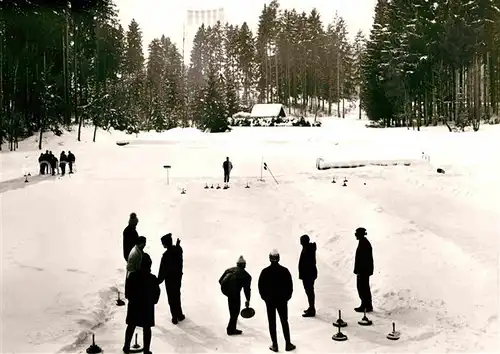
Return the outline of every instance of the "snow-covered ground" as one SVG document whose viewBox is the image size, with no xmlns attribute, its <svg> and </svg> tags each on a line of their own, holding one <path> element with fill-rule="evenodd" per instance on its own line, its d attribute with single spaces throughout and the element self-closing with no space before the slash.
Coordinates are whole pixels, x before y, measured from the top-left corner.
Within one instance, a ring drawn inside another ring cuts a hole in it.
<svg viewBox="0 0 500 354">
<path fill-rule="evenodd" d="M 20 143 L 19 151 L 0 153 L 1 180 L 6 181 L 30 172 L 32 182 L 3 182 L 1 226 L 1 352 L 44 353 L 56 352 L 83 353 L 92 341 L 88 335 L 95 332 L 97 344 L 106 352 L 120 353 L 124 338 L 126 307 L 116 307 L 116 289 L 123 290 L 125 265 L 122 256 L 122 233 L 130 212 L 136 212 L 140 220 L 137 231 L 148 238 L 147 252 L 152 256 L 155 275 L 163 251 L 159 238 L 169 231 L 180 238 L 184 248 L 185 264 L 182 298 L 186 320 L 175 327 L 171 322 L 164 286 L 157 310 L 152 345 L 153 353 L 248 352 L 267 352 L 270 343 L 264 304 L 258 295 L 257 280 L 272 248 L 279 249 L 283 265 L 289 268 L 294 278 L 294 292 L 289 308 L 292 337 L 298 352 L 497 352 L 498 348 L 498 271 L 500 126 L 482 126 L 479 132 L 449 133 L 445 127 L 425 128 L 420 132 L 403 129 L 368 129 L 354 116 L 344 119 L 324 119 L 322 128 L 235 128 L 231 133 L 207 135 L 192 129 L 176 129 L 160 134 L 152 133 L 129 136 L 123 133 L 98 132 L 97 143 L 92 143 L 92 127 L 84 128 L 82 142 L 76 142 L 75 132 L 58 137 L 50 137 L 43 147 L 59 155 L 61 150 L 72 150 L 77 157 L 76 174 L 62 178 L 35 178 L 38 154 L 35 138 Z M 227 299 L 221 294 L 217 280 L 227 267 L 233 266 L 241 253 L 253 278 L 251 305 L 257 310 L 255 318 L 238 321 L 244 335 L 236 338 L 224 334 L 228 318 Z M 360 226 L 366 227 L 374 250 L 375 273 L 371 281 L 375 312 L 368 315 L 374 322 L 373 327 L 360 327 L 356 322 L 362 317 L 352 309 L 359 305 L 353 271 L 354 254 L 357 244 L 353 231 Z M 300 252 L 299 237 L 307 232 L 318 245 L 317 318 L 300 317 L 308 303 L 297 275 L 297 263 Z M 329 161 L 404 159 L 420 161 L 409 166 L 367 166 L 361 168 L 319 171 L 315 168 L 317 157 Z M 222 183 L 221 164 L 227 155 L 234 163 L 230 190 L 204 189 L 205 184 Z M 350 338 L 347 342 L 331 341 L 339 309 L 349 326 L 342 331 Z M 393 320 L 403 336 L 396 342 L 386 340 Z M 260 183 L 262 157 L 279 181 L 277 185 L 266 170 Z M 172 165 L 169 185 L 163 165 Z M 127 147 L 116 146 L 118 139 L 131 141 Z M 421 159 L 422 151 L 430 157 L 430 162 Z M 444 168 L 446 175 L 436 173 L 436 167 Z M 284 349 L 279 323 L 280 351 Z M 348 178 L 348 187 L 340 186 L 343 179 Z M 180 188 L 186 188 L 188 194 L 180 195 Z"/>
</svg>

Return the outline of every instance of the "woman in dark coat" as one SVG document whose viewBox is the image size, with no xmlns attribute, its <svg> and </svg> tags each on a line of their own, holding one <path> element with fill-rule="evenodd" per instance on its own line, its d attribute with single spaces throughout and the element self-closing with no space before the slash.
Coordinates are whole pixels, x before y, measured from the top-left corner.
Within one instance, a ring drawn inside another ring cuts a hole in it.
<svg viewBox="0 0 500 354">
<path fill-rule="evenodd" d="M 136 326 L 143 328 L 143 332 L 144 354 L 150 354 L 151 334 L 151 327 L 155 326 L 154 307 L 158 302 L 160 295 L 160 289 L 156 275 L 151 274 L 151 268 L 152 262 L 150 256 L 145 253 L 143 257 L 140 270 L 136 272 L 131 273 L 126 283 L 125 292 L 125 297 L 129 300 L 128 304 L 126 321 L 127 327 L 125 335 L 125 343 L 123 349 L 125 353 L 130 353 L 130 346 Z"/>
</svg>

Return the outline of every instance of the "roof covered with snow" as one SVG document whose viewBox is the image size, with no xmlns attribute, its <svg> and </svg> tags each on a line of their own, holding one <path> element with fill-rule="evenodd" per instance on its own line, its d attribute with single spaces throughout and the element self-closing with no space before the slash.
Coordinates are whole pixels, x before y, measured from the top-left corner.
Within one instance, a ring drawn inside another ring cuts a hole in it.
<svg viewBox="0 0 500 354">
<path fill-rule="evenodd" d="M 254 118 L 264 118 L 281 117 L 285 117 L 286 115 L 284 108 L 282 104 L 257 104 L 252 107 L 251 117 Z"/>
</svg>

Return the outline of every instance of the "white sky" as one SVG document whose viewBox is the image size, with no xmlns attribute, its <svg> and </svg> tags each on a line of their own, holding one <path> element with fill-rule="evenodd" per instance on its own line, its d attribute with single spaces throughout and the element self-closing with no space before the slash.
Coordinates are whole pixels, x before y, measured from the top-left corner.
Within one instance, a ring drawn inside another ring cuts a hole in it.
<svg viewBox="0 0 500 354">
<path fill-rule="evenodd" d="M 270 3 L 270 0 L 115 0 L 119 10 L 120 19 L 125 31 L 134 17 L 143 32 L 143 43 L 146 56 L 147 46 L 151 40 L 162 35 L 169 36 L 177 45 L 180 50 L 182 46 L 183 24 L 186 20 L 186 13 L 188 9 L 195 10 L 203 10 L 214 9 L 224 7 L 225 21 L 234 24 L 242 24 L 245 20 L 254 32 L 257 28 L 258 18 L 262 10 L 264 3 Z M 329 23 L 337 10 L 347 23 L 351 37 L 361 28 L 367 36 L 372 25 L 376 0 L 279 0 L 280 8 L 295 9 L 308 12 L 315 7 L 320 13 L 323 23 Z M 187 44 L 190 39 L 186 39 Z"/>
</svg>

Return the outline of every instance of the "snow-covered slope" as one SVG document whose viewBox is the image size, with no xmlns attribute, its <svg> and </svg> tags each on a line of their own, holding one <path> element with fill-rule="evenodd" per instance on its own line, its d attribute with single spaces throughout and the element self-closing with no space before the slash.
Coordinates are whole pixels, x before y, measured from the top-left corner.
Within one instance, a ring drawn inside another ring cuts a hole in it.
<svg viewBox="0 0 500 354">
<path fill-rule="evenodd" d="M 153 353 L 192 352 L 266 352 L 270 343 L 264 305 L 258 294 L 257 280 L 272 248 L 280 250 L 282 262 L 294 276 L 294 295 L 289 304 L 290 327 L 297 352 L 415 352 L 498 351 L 498 289 L 499 181 L 499 128 L 484 125 L 479 132 L 451 134 L 444 128 L 427 128 L 420 132 L 403 129 L 367 129 L 354 117 L 344 120 L 324 119 L 322 128 L 235 128 L 231 133 L 206 135 L 190 129 L 128 136 L 122 133 L 99 132 L 96 143 L 91 143 L 92 128 L 85 128 L 82 142 L 77 144 L 74 133 L 48 139 L 47 148 L 58 155 L 62 149 L 74 151 L 77 159 L 77 173 L 63 178 L 45 178 L 17 189 L 5 184 L 1 197 L 2 303 L 1 352 L 59 352 L 83 353 L 91 341 L 89 334 L 95 332 L 97 343 L 106 352 L 120 352 L 123 344 L 126 307 L 115 307 L 116 289 L 123 290 L 125 266 L 121 250 L 122 232 L 131 211 L 139 215 L 138 232 L 148 238 L 147 252 L 153 257 L 153 273 L 157 272 L 162 250 L 159 237 L 170 231 L 183 242 L 185 263 L 182 303 L 187 319 L 177 326 L 172 326 L 164 286 L 157 310 L 152 345 Z M 216 281 L 226 268 L 234 265 L 240 254 L 245 255 L 253 281 L 251 305 L 257 310 L 255 318 L 238 322 L 244 333 L 239 339 L 225 335 L 228 316 L 227 303 Z M 369 316 L 375 325 L 367 328 L 356 325 L 361 316 L 352 309 L 359 304 L 352 270 L 356 244 L 354 228 L 365 226 L 374 250 L 375 273 L 371 281 L 375 312 Z M 317 318 L 305 319 L 300 316 L 307 303 L 302 285 L 297 278 L 297 263 L 300 252 L 299 237 L 306 232 L 318 243 Z M 19 177 L 28 170 L 35 174 L 38 154 L 35 141 L 25 141 L 16 153 L 1 152 L 2 180 Z M 339 162 L 356 159 L 420 159 L 423 151 L 431 161 L 409 166 L 368 166 L 357 169 L 317 171 L 316 158 Z M 234 164 L 230 190 L 204 190 L 205 183 L 222 183 L 222 162 L 228 155 Z M 338 309 L 350 326 L 342 330 L 350 339 L 341 343 L 331 341 Z M 397 343 L 385 339 L 393 320 L 403 335 Z M 263 170 L 265 182 L 259 182 L 262 157 L 280 184 Z M 349 179 L 347 187 L 331 183 L 333 177 Z M 163 164 L 172 165 L 168 186 Z M 118 147 L 117 140 L 130 140 L 130 146 Z M 436 167 L 444 167 L 446 174 L 436 174 Z M 285 348 L 278 323 L 281 351 Z M 181 196 L 179 188 L 186 188 L 187 194 Z"/>
</svg>

